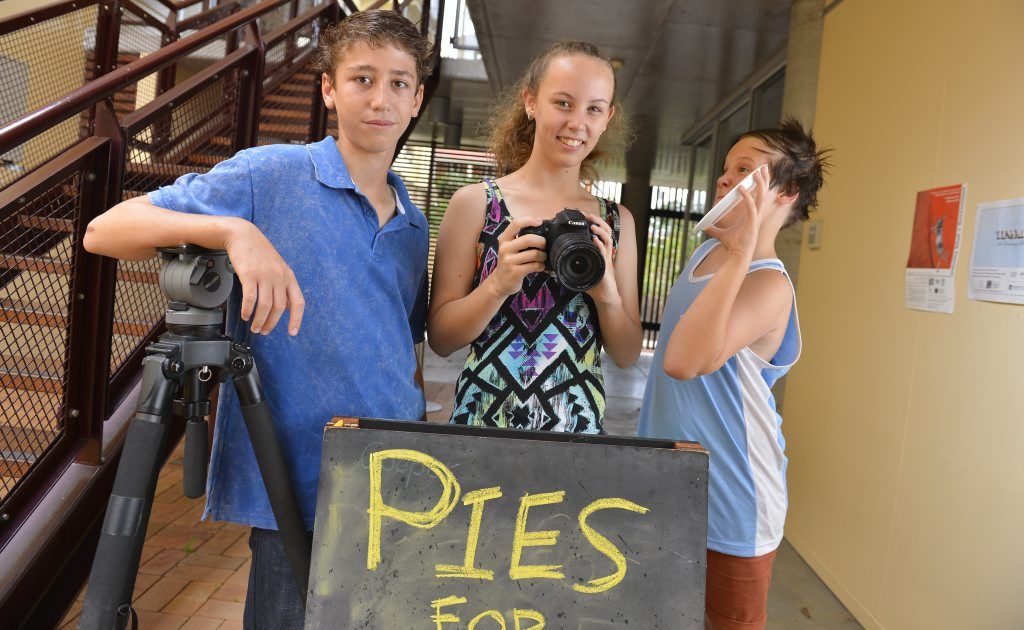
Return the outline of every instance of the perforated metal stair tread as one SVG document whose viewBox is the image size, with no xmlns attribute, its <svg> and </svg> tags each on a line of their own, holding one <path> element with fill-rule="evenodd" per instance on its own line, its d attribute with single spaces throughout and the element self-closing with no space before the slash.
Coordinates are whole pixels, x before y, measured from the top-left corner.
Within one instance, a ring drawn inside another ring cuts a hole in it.
<svg viewBox="0 0 1024 630">
<path fill-rule="evenodd" d="M 266 102 L 301 106 L 305 111 L 306 117 L 310 116 L 308 110 L 310 102 L 309 96 L 296 96 L 280 94 L 266 94 L 263 100 Z"/>
<path fill-rule="evenodd" d="M 65 313 L 48 310 L 38 310 L 19 305 L 0 307 L 0 322 L 19 323 L 37 326 L 64 328 L 68 325 L 67 317 Z M 149 321 L 135 321 L 114 318 L 114 334 L 135 337 L 143 337 L 152 329 L 153 323 Z"/>
<path fill-rule="evenodd" d="M 19 213 L 18 216 L 18 226 L 31 229 L 40 229 L 55 232 L 61 232 L 70 233 L 74 231 L 74 221 L 69 219 L 45 217 Z"/>
<path fill-rule="evenodd" d="M 309 121 L 309 116 L 308 112 L 285 109 L 273 108 L 275 109 L 265 109 L 261 112 L 261 116 L 265 118 L 282 118 Z"/>
<path fill-rule="evenodd" d="M 63 390 L 63 380 L 60 376 L 47 372 L 38 372 L 10 370 L 0 367 L 0 387 L 34 391 L 40 391 L 58 393 Z"/>
<path fill-rule="evenodd" d="M 11 388 L 0 388 L 0 425 L 11 427 L 36 427 L 58 424 L 62 414 L 62 395 L 46 391 L 28 391 Z M 7 445 L 0 443 L 0 449 L 7 449 Z"/>
</svg>

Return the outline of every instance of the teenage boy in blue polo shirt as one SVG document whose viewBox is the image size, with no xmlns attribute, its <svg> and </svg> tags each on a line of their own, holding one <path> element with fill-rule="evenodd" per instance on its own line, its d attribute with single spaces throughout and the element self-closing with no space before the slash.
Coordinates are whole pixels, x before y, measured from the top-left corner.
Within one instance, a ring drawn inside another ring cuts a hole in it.
<svg viewBox="0 0 1024 630">
<path fill-rule="evenodd" d="M 249 325 L 254 352 L 307 528 L 312 531 L 324 424 L 334 414 L 416 420 L 424 413 L 424 397 L 415 380 L 414 344 L 423 341 L 428 227 L 424 215 L 412 204 L 400 177 L 388 171 L 398 140 L 420 108 L 431 46 L 412 23 L 392 11 L 357 12 L 322 34 L 318 54 L 324 103 L 338 113 L 338 136 L 305 146 L 281 145 L 245 149 L 205 174 L 186 174 L 170 186 L 115 206 L 89 224 L 84 244 L 89 251 L 128 260 L 149 259 L 158 247 L 190 243 L 213 249 L 226 249 L 240 281 L 229 303 L 228 334 L 241 339 Z M 253 555 L 245 613 L 245 628 L 302 628 L 303 610 L 252 451 L 234 389 L 226 387 L 220 397 L 204 517 L 252 526 L 249 542 Z M 288 309 L 287 331 L 276 324 Z"/>
</svg>

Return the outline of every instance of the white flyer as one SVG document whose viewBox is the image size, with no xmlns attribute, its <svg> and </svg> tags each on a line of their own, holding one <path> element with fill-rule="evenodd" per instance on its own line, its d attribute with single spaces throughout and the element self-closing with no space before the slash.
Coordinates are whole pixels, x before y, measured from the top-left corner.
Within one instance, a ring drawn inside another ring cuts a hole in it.
<svg viewBox="0 0 1024 630">
<path fill-rule="evenodd" d="M 976 222 L 974 243 L 970 267 L 968 293 L 970 299 L 1020 304 L 1024 304 L 1024 198 L 979 204 Z"/>
</svg>

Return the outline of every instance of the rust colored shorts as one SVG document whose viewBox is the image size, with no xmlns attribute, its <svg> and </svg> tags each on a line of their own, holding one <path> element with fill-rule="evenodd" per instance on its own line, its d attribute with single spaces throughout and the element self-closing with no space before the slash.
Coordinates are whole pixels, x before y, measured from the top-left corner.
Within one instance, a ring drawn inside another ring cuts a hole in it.
<svg viewBox="0 0 1024 630">
<path fill-rule="evenodd" d="M 776 551 L 757 557 L 739 557 L 720 553 L 709 549 L 707 555 L 706 611 L 710 630 L 761 630 L 765 627 L 768 590 Z"/>
</svg>

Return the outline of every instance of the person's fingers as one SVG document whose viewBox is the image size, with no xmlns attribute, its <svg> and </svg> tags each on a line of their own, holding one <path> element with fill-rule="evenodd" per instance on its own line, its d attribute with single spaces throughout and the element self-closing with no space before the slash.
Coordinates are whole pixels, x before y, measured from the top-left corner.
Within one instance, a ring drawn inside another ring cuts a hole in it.
<svg viewBox="0 0 1024 630">
<path fill-rule="evenodd" d="M 761 168 L 755 172 L 755 193 L 754 197 L 759 205 L 767 198 L 768 190 L 768 175 L 767 168 Z"/>
<path fill-rule="evenodd" d="M 585 215 L 591 222 L 596 224 L 602 227 L 610 230 L 609 224 L 600 216 L 595 214 L 589 213 L 585 213 Z"/>
<path fill-rule="evenodd" d="M 498 236 L 497 240 L 499 244 L 508 242 L 514 239 L 518 234 L 519 228 L 517 225 L 517 219 L 513 219 Z"/>
<path fill-rule="evenodd" d="M 286 286 L 282 284 L 275 284 L 273 291 L 273 298 L 274 300 L 267 319 L 261 329 L 262 334 L 266 335 L 270 333 L 279 321 L 285 309 L 287 302 L 287 295 Z"/>
<path fill-rule="evenodd" d="M 593 234 L 597 235 L 600 240 L 609 248 L 612 246 L 612 236 L 610 227 L 604 226 L 591 226 L 591 230 Z"/>
<path fill-rule="evenodd" d="M 720 228 L 716 227 L 712 225 L 707 227 L 704 231 L 708 237 L 718 239 L 716 240 L 721 240 L 720 237 L 724 231 Z"/>
<path fill-rule="evenodd" d="M 511 266 L 523 265 L 529 263 L 538 262 L 543 263 L 547 258 L 546 252 L 542 250 L 533 249 L 529 249 L 511 255 L 506 258 L 506 263 Z"/>
<path fill-rule="evenodd" d="M 532 248 L 543 249 L 546 247 L 546 239 L 540 235 L 530 234 L 526 234 L 512 240 L 509 247 L 510 251 L 521 251 Z"/>
<path fill-rule="evenodd" d="M 251 323 L 251 329 L 253 333 L 260 333 L 273 305 L 273 289 L 270 283 L 264 280 L 257 286 L 258 295 L 258 299 Z"/>
<path fill-rule="evenodd" d="M 598 235 L 599 237 L 605 244 L 610 251 L 613 246 L 612 239 L 612 228 L 604 219 L 596 215 L 589 215 L 592 222 L 597 224 L 591 226 L 591 232 Z"/>
<path fill-rule="evenodd" d="M 289 334 L 293 336 L 297 334 L 300 328 L 304 312 L 304 308 L 305 304 L 303 294 L 297 282 L 293 277 L 286 290 L 288 301 L 288 305 L 290 315 L 289 320 Z"/>
<path fill-rule="evenodd" d="M 519 234 L 520 230 L 526 227 L 535 227 L 540 225 L 540 220 L 533 217 L 521 217 L 517 218 L 513 218 L 503 232 L 498 237 L 498 242 L 507 242 L 515 239 Z"/>
<path fill-rule="evenodd" d="M 742 208 L 741 211 L 748 217 L 758 215 L 758 209 L 756 201 L 750 191 L 741 187 L 737 187 L 741 196 L 745 203 L 741 204 Z"/>
<path fill-rule="evenodd" d="M 242 299 L 240 309 L 240 316 L 243 321 L 249 321 L 256 303 L 257 297 L 256 285 L 255 281 L 247 276 L 239 275 L 239 281 L 242 287 Z"/>
</svg>

